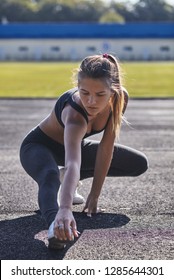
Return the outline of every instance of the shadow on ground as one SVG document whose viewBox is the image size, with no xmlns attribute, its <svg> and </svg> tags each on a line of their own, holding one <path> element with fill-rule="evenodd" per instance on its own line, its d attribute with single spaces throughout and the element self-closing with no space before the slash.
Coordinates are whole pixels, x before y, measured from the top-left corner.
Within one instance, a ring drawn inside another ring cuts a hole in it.
<svg viewBox="0 0 174 280">
<path fill-rule="evenodd" d="M 0 236 L 0 245 L 1 250 L 0 253 L 0 259 L 3 260 L 30 260 L 34 259 L 37 260 L 44 260 L 55 259 L 59 260 L 63 259 L 65 255 L 69 248 L 75 244 L 76 240 L 70 244 L 63 250 L 57 251 L 48 249 L 47 232 L 46 226 L 38 210 L 36 214 L 15 219 L 2 221 L 0 223 L 0 229 L 1 227 Z M 128 223 L 131 220 L 125 215 L 120 214 L 104 213 L 97 214 L 91 218 L 87 217 L 85 213 L 74 212 L 74 216 L 78 225 L 78 229 L 82 234 L 84 230 L 89 229 L 98 229 L 115 228 L 120 227 Z"/>
</svg>

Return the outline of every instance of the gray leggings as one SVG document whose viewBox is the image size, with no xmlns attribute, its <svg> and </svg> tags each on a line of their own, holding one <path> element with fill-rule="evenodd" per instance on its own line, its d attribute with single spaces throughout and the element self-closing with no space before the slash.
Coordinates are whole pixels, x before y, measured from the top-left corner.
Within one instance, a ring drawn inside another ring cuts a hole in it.
<svg viewBox="0 0 174 280">
<path fill-rule="evenodd" d="M 58 166 L 64 166 L 65 153 L 64 146 L 53 140 L 43 133 L 39 127 L 37 127 L 29 133 L 25 138 L 21 146 L 20 153 L 20 157 L 21 163 L 26 172 L 36 181 L 39 187 L 38 197 L 38 201 L 41 212 L 49 227 L 56 215 L 58 210 L 57 195 L 60 185 L 59 174 L 59 170 Z M 148 164 L 146 156 L 142 153 L 134 149 L 121 145 L 115 144 L 113 158 L 107 176 L 112 176 L 116 177 L 121 176 L 137 176 L 145 172 L 147 169 Z M 97 149 L 99 142 L 94 140 L 84 139 L 81 144 L 82 158 L 80 178 L 82 180 L 93 176 Z"/>
</svg>

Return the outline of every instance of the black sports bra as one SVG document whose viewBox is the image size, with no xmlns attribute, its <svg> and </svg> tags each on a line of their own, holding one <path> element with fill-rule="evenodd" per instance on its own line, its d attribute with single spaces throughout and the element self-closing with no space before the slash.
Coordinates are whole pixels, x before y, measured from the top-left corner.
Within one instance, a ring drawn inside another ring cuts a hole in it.
<svg viewBox="0 0 174 280">
<path fill-rule="evenodd" d="M 64 125 L 62 121 L 61 116 L 62 112 L 65 107 L 67 103 L 71 106 L 77 111 L 82 114 L 88 124 L 88 118 L 87 114 L 84 109 L 73 100 L 73 95 L 79 90 L 76 88 L 72 88 L 74 89 L 69 90 L 60 96 L 57 101 L 55 105 L 55 111 L 56 117 L 58 121 L 61 125 L 63 128 L 64 126 Z M 112 114 L 112 112 L 111 112 L 107 121 L 103 129 L 96 131 L 98 130 L 93 130 L 89 133 L 86 133 L 84 137 L 85 138 L 98 133 L 102 132 L 106 127 Z"/>
</svg>

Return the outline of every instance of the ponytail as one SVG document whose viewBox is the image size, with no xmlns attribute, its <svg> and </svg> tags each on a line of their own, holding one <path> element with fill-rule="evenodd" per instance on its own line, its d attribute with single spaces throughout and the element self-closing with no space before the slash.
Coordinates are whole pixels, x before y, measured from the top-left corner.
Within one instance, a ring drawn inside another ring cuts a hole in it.
<svg viewBox="0 0 174 280">
<path fill-rule="evenodd" d="M 111 77 L 112 81 L 111 88 L 113 92 L 113 96 L 111 97 L 110 104 L 112 112 L 112 120 L 113 130 L 117 139 L 119 136 L 119 134 L 123 117 L 123 113 L 124 113 L 126 107 L 125 96 L 126 92 L 123 90 L 121 78 L 121 72 L 119 64 L 117 60 L 114 56 L 108 54 L 107 57 L 105 55 L 107 54 L 105 54 L 102 56 L 108 59 L 109 61 L 115 65 L 115 70 Z"/>
</svg>

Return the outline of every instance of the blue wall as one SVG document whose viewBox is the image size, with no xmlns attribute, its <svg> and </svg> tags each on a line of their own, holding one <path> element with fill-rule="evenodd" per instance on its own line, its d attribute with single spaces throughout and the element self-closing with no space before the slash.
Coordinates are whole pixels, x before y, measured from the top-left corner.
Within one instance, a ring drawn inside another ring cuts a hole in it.
<svg viewBox="0 0 174 280">
<path fill-rule="evenodd" d="M 95 24 L 81 23 L 73 23 L 51 24 L 47 23 L 39 24 L 30 23 L 28 24 L 8 24 L 4 25 L 0 24 L 0 39 L 7 38 L 9 39 L 14 38 L 62 38 L 110 38 L 174 38 L 174 23 L 138 23 L 116 24 L 101 24 L 93 23 Z"/>
</svg>

